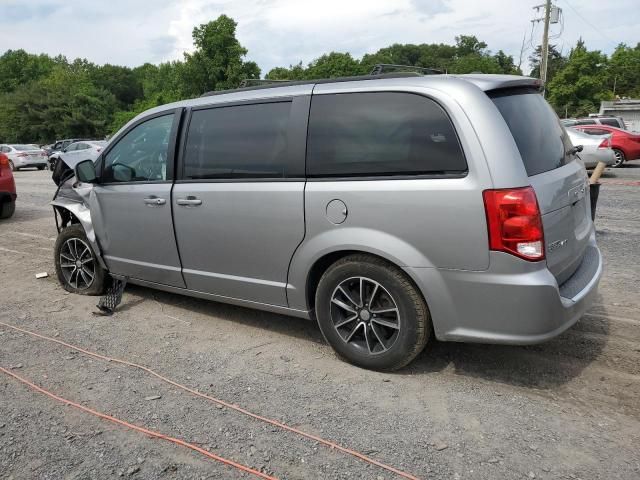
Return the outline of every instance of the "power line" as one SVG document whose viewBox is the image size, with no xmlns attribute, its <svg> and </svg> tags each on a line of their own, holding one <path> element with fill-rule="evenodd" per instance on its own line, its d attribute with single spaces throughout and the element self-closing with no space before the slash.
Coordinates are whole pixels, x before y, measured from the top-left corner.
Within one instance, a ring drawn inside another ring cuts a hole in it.
<svg viewBox="0 0 640 480">
<path fill-rule="evenodd" d="M 609 37 L 603 32 L 595 26 L 584 17 L 570 4 L 568 0 L 564 0 L 564 4 L 565 2 L 569 8 L 570 7 L 573 12 L 585 23 L 598 33 L 604 38 L 611 42 L 615 41 Z"/>
</svg>

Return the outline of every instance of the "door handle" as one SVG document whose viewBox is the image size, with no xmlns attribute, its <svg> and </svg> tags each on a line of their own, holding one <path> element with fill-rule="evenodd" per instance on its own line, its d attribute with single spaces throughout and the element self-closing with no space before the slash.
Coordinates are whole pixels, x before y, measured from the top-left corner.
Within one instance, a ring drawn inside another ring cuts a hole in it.
<svg viewBox="0 0 640 480">
<path fill-rule="evenodd" d="M 155 196 L 149 196 L 151 197 L 144 198 L 144 203 L 151 206 L 156 205 L 158 206 L 166 204 L 166 200 L 162 198 L 159 198 Z"/>
<path fill-rule="evenodd" d="M 189 196 L 185 198 L 180 198 L 176 200 L 176 204 L 183 206 L 198 206 L 202 204 L 202 200 L 197 198 L 193 196 Z"/>
</svg>

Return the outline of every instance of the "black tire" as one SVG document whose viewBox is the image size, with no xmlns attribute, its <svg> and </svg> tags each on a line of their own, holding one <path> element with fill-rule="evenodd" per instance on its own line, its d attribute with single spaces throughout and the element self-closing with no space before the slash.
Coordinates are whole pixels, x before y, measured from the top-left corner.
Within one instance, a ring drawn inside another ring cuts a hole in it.
<svg viewBox="0 0 640 480">
<path fill-rule="evenodd" d="M 626 160 L 625 153 L 618 149 L 613 149 L 613 150 L 615 157 L 615 161 L 613 165 L 612 164 L 612 168 L 621 168 Z"/>
<path fill-rule="evenodd" d="M 18 171 L 18 169 L 15 165 L 10 159 L 9 161 L 9 165 L 11 169 L 13 172 Z"/>
<path fill-rule="evenodd" d="M 46 165 L 42 165 L 37 167 L 40 171 L 45 169 Z"/>
<path fill-rule="evenodd" d="M 54 248 L 54 259 L 57 277 L 64 289 L 70 292 L 85 295 L 99 295 L 104 292 L 108 273 L 100 265 L 81 225 L 75 224 L 67 227 L 60 232 L 56 240 Z M 86 279 L 90 277 L 88 271 L 93 271 L 93 277 L 90 282 Z M 78 260 L 85 263 L 78 268 Z"/>
<path fill-rule="evenodd" d="M 0 200 L 0 219 L 7 219 L 13 216 L 15 209 L 15 201 L 8 199 Z"/>
<path fill-rule="evenodd" d="M 373 370 L 392 371 L 406 366 L 423 350 L 431 335 L 432 328 L 429 310 L 421 294 L 413 283 L 401 269 L 379 258 L 364 254 L 353 254 L 338 260 L 321 277 L 315 296 L 315 312 L 319 326 L 324 337 L 340 357 L 357 366 Z M 357 318 L 346 324 L 354 314 Z M 333 300 L 343 304 L 338 306 Z M 383 317 L 390 314 L 394 317 Z"/>
</svg>

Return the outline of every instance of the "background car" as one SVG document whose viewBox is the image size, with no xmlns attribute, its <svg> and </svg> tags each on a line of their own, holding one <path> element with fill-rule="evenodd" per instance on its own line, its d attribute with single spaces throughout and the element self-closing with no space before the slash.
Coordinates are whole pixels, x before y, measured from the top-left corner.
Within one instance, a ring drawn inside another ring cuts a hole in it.
<svg viewBox="0 0 640 480">
<path fill-rule="evenodd" d="M 599 136 L 608 134 L 612 134 L 611 142 L 613 151 L 616 158 L 615 162 L 612 166 L 615 168 L 620 167 L 626 160 L 640 159 L 640 134 L 617 128 L 604 125 L 577 125 L 572 128 L 593 136 Z"/>
<path fill-rule="evenodd" d="M 578 154 L 587 169 L 593 169 L 599 162 L 603 162 L 608 166 L 612 166 L 615 162 L 616 158 L 611 146 L 611 135 L 601 135 L 603 136 L 590 135 L 578 130 L 571 128 L 567 128 L 566 130 L 573 145 L 577 146 L 579 145 L 583 147 L 582 151 Z"/>
<path fill-rule="evenodd" d="M 71 144 L 86 139 L 80 138 L 72 138 L 66 139 L 58 140 L 54 143 L 48 146 L 45 149 L 47 152 L 49 159 L 49 166 L 52 171 L 55 163 L 55 162 L 59 155 L 52 159 L 51 157 L 62 152 Z"/>
<path fill-rule="evenodd" d="M 5 219 L 11 217 L 15 211 L 16 191 L 13 175 L 8 156 L 4 153 L 0 152 L 0 219 Z"/>
<path fill-rule="evenodd" d="M 63 151 L 54 154 L 49 157 L 49 166 L 52 171 L 58 158 L 64 158 L 65 162 L 72 167 L 77 163 L 84 160 L 96 160 L 99 154 L 107 144 L 107 141 L 97 140 L 83 140 L 70 144 Z"/>
<path fill-rule="evenodd" d="M 47 167 L 47 155 L 45 151 L 34 145 L 26 144 L 2 144 L 0 147 L 0 152 L 6 154 L 12 170 L 15 171 L 21 168 L 36 167 L 41 170 Z"/>
</svg>

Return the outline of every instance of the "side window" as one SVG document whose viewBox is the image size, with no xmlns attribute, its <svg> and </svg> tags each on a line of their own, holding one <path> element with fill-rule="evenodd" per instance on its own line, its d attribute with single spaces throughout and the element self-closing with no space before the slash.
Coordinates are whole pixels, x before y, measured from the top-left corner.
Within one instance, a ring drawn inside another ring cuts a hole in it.
<svg viewBox="0 0 640 480">
<path fill-rule="evenodd" d="M 434 174 L 461 173 L 467 170 L 466 161 L 452 123 L 442 108 L 432 100 L 415 94 L 388 92 L 372 93 L 329 94 L 313 96 L 308 131 L 307 160 L 307 174 L 312 177 Z"/>
<path fill-rule="evenodd" d="M 76 144 L 76 150 L 85 150 L 89 148 L 90 148 L 88 144 L 84 143 L 80 143 Z"/>
<path fill-rule="evenodd" d="M 600 123 L 604 125 L 615 127 L 620 127 L 618 120 L 614 118 L 602 118 L 601 120 L 600 118 Z"/>
<path fill-rule="evenodd" d="M 77 149 L 78 144 L 69 144 L 66 148 L 66 152 L 70 152 L 78 150 Z"/>
<path fill-rule="evenodd" d="M 169 114 L 148 120 L 136 126 L 117 142 L 113 148 L 107 153 L 104 163 L 102 181 L 107 183 L 112 182 L 136 182 L 163 181 L 167 179 L 167 166 L 168 148 L 173 122 L 174 114 Z"/>
<path fill-rule="evenodd" d="M 594 120 L 577 120 L 576 123 L 576 125 L 596 125 L 596 121 Z"/>
<path fill-rule="evenodd" d="M 193 111 L 190 121 L 185 150 L 183 178 L 192 180 L 203 179 L 238 178 L 283 178 L 287 176 L 289 159 L 288 146 L 288 138 L 289 120 L 292 102 L 267 103 L 221 107 Z"/>
</svg>

